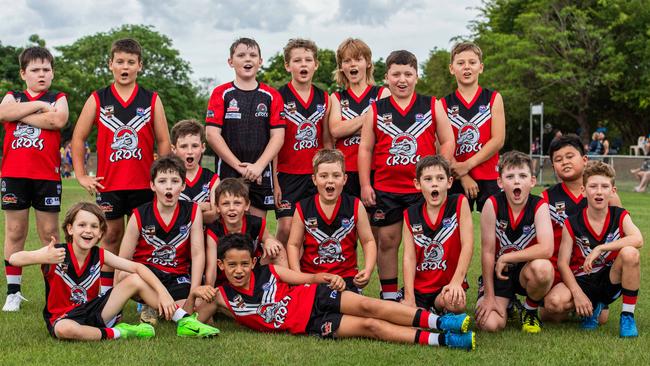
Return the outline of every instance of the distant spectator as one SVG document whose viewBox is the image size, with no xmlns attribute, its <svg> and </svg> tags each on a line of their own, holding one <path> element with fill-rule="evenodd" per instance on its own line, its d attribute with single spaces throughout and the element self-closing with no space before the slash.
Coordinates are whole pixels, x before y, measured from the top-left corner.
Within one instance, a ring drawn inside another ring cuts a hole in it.
<svg viewBox="0 0 650 366">
<path fill-rule="evenodd" d="M 604 148 L 601 140 L 600 139 L 600 133 L 595 131 L 592 135 L 592 140 L 588 147 L 588 151 L 587 155 L 602 155 L 604 150 Z"/>
<path fill-rule="evenodd" d="M 630 169 L 630 173 L 634 175 L 637 180 L 639 180 L 639 185 L 635 187 L 635 191 L 640 192 L 644 192 L 648 184 L 648 178 L 645 177 L 650 173 L 650 159 L 645 159 L 640 168 Z"/>
<path fill-rule="evenodd" d="M 598 137 L 603 147 L 602 155 L 608 155 L 610 151 L 610 144 L 605 135 L 604 131 L 600 131 Z"/>
</svg>

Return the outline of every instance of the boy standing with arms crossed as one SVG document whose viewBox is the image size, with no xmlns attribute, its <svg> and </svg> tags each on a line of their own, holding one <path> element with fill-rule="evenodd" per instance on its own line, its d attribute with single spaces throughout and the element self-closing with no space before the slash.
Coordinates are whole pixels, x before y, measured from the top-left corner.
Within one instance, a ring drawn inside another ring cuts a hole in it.
<svg viewBox="0 0 650 366">
<path fill-rule="evenodd" d="M 481 211 L 486 199 L 500 190 L 497 184 L 498 173 L 497 168 L 499 157 L 498 151 L 503 147 L 505 136 L 505 116 L 502 96 L 496 91 L 482 88 L 479 84 L 479 75 L 483 72 L 482 51 L 477 45 L 471 42 L 461 42 L 454 46 L 451 53 L 450 73 L 455 76 L 458 87 L 456 91 L 440 100 L 451 123 L 456 143 L 452 168 L 456 178 L 449 193 L 464 193 L 470 200 L 470 208 L 473 209 L 476 202 L 476 211 Z"/>
<path fill-rule="evenodd" d="M 40 47 L 32 47 L 24 50 L 19 57 L 20 75 L 26 84 L 26 90 L 8 92 L 0 104 L 0 119 L 5 130 L 3 149 L 1 194 L 2 198 L 2 209 L 5 213 L 5 225 L 4 254 L 7 285 L 7 297 L 2 311 L 18 311 L 24 298 L 21 293 L 22 268 L 10 264 L 8 260 L 12 254 L 23 250 L 29 227 L 29 206 L 34 207 L 37 232 L 43 246 L 47 245 L 52 237 L 58 238 L 58 215 L 61 203 L 60 152 L 60 129 L 66 125 L 68 117 L 68 104 L 64 94 L 48 90 L 54 77 L 53 67 L 54 59 L 47 49 Z"/>
<path fill-rule="evenodd" d="M 266 217 L 266 211 L 274 208 L 272 161 L 283 145 L 285 122 L 280 116 L 283 107 L 282 98 L 276 90 L 256 80 L 256 74 L 262 64 L 260 47 L 255 40 L 248 38 L 239 38 L 231 46 L 228 62 L 235 72 L 235 80 L 221 85 L 214 89 L 209 101 L 206 117 L 206 131 L 208 143 L 218 156 L 215 170 L 222 180 L 229 177 L 244 177 L 250 184 L 251 213 L 261 217 Z"/>
<path fill-rule="evenodd" d="M 415 166 L 420 157 L 436 154 L 436 138 L 441 146 L 439 153 L 448 160 L 452 158 L 454 145 L 452 129 L 440 102 L 433 97 L 419 95 L 414 92 L 418 79 L 417 58 L 410 52 L 401 50 L 392 52 L 386 60 L 387 71 L 386 76 L 391 96 L 372 103 L 372 117 L 364 120 L 358 158 L 359 177 L 361 186 L 361 199 L 366 207 L 376 206 L 375 211 L 371 218 L 371 223 L 379 227 L 379 237 L 378 266 L 382 299 L 398 300 L 398 250 L 401 240 L 403 211 L 412 205 L 421 202 L 423 197 L 412 184 L 415 174 Z M 376 168 L 374 186 L 371 186 L 370 177 L 371 163 Z"/>
<path fill-rule="evenodd" d="M 96 194 L 96 201 L 106 214 L 107 222 L 107 231 L 103 241 L 103 247 L 116 255 L 119 251 L 125 225 L 124 216 L 130 215 L 133 209 L 146 202 L 150 202 L 153 196 L 150 188 L 148 172 L 154 159 L 154 142 L 157 146 L 158 155 L 163 156 L 170 152 L 169 133 L 163 105 L 157 93 L 149 91 L 139 86 L 136 81 L 138 73 L 142 70 L 142 50 L 140 44 L 132 39 L 119 39 L 112 44 L 109 68 L 113 74 L 114 81 L 110 86 L 93 92 L 86 102 L 76 123 L 72 139 L 72 157 L 75 174 L 80 185 L 91 194 Z M 97 128 L 97 176 L 92 178 L 87 173 L 84 162 L 85 148 L 84 144 L 95 124 Z M 103 268 L 102 279 L 102 291 L 105 291 L 113 285 L 113 274 L 111 268 Z"/>
</svg>

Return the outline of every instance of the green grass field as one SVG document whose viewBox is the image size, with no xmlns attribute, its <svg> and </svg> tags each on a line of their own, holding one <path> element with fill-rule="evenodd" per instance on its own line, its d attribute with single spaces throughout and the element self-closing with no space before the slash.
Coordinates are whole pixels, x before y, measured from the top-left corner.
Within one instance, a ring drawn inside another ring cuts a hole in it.
<svg viewBox="0 0 650 366">
<path fill-rule="evenodd" d="M 57 341 L 49 336 L 42 317 L 44 301 L 44 285 L 38 266 L 26 267 L 23 273 L 23 295 L 29 299 L 19 313 L 0 312 L 0 365 L 46 364 L 50 365 L 69 364 L 135 365 L 160 364 L 164 365 L 221 364 L 263 365 L 268 364 L 334 364 L 394 365 L 405 364 L 555 364 L 571 365 L 576 364 L 650 364 L 649 319 L 650 294 L 646 286 L 642 286 L 636 313 L 637 322 L 641 335 L 638 339 L 622 340 L 618 338 L 618 324 L 620 300 L 612 305 L 609 323 L 594 332 L 582 332 L 576 322 L 559 325 L 547 324 L 541 334 L 535 335 L 522 334 L 517 326 L 509 326 L 507 330 L 498 334 L 477 333 L 477 351 L 467 352 L 410 345 L 398 345 L 368 340 L 351 340 L 327 341 L 309 337 L 261 334 L 247 330 L 224 318 L 217 323 L 223 334 L 217 338 L 205 340 L 182 339 L 175 336 L 175 324 L 164 322 L 156 327 L 156 338 L 148 341 L 132 340 L 121 340 L 96 343 L 79 343 Z M 646 239 L 650 238 L 650 195 L 622 192 L 620 197 Z M 476 234 L 474 256 L 468 276 L 471 287 L 468 293 L 468 312 L 473 313 L 476 296 L 476 279 L 480 272 L 479 241 Z M 75 202 L 92 198 L 73 180 L 65 180 L 63 194 L 63 211 Z M 39 246 L 32 214 L 27 249 L 34 249 Z M 127 322 L 137 322 L 136 305 L 132 302 L 126 306 L 123 319 Z M 378 296 L 378 283 L 376 274 L 365 293 L 371 296 Z M 644 265 L 647 249 L 642 248 L 642 279 L 650 277 L 650 269 Z M 270 231 L 275 231 L 275 222 L 269 214 Z M 4 274 L 0 278 L 0 289 L 4 293 L 5 279 Z M 478 234 L 478 216 L 474 215 L 475 231 Z M 4 225 L 0 225 L 0 235 L 4 238 Z M 4 295 L 0 296 L 0 301 L 4 302 Z"/>
</svg>

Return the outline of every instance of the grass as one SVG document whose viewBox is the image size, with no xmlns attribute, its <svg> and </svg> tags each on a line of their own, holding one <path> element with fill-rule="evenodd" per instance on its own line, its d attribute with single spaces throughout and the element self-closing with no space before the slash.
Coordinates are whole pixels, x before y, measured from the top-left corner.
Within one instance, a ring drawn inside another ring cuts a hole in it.
<svg viewBox="0 0 650 366">
<path fill-rule="evenodd" d="M 636 315 L 640 338 L 624 340 L 618 338 L 618 324 L 620 300 L 613 304 L 609 323 L 594 332 L 581 332 L 577 323 L 547 324 L 540 335 L 523 335 L 515 325 L 498 334 L 477 333 L 477 351 L 468 353 L 460 351 L 408 345 L 396 345 L 377 341 L 354 339 L 327 341 L 309 337 L 261 334 L 240 327 L 230 320 L 223 318 L 217 323 L 222 332 L 218 338 L 206 340 L 183 339 L 176 337 L 174 324 L 164 322 L 156 327 L 156 338 L 148 341 L 123 340 L 94 343 L 64 342 L 53 339 L 48 335 L 42 316 L 44 301 L 44 284 L 38 265 L 23 269 L 23 293 L 30 301 L 24 303 L 20 313 L 0 313 L 0 365 L 35 364 L 160 364 L 164 365 L 223 364 L 263 365 L 270 364 L 336 365 L 345 364 L 383 365 L 410 364 L 536 364 L 650 364 L 647 333 L 650 329 L 649 311 L 650 296 L 645 287 L 641 288 Z M 622 192 L 621 199 L 646 238 L 650 238 L 650 195 Z M 473 313 L 476 297 L 476 279 L 480 272 L 478 229 L 478 215 L 474 215 L 476 249 L 468 277 L 471 287 L 468 293 L 468 312 Z M 63 194 L 63 210 L 67 209 L 73 202 L 91 199 L 74 180 L 65 180 Z M 32 214 L 27 249 L 34 249 L 39 246 Z M 124 310 L 124 321 L 137 322 L 134 302 L 130 302 Z M 378 283 L 376 274 L 365 293 L 371 296 L 378 296 Z M 649 266 L 642 266 L 642 279 L 650 276 Z M 275 223 L 271 213 L 269 219 L 270 231 L 275 231 Z M 0 288 L 5 289 L 5 277 L 0 275 Z M 0 225 L 0 235 L 4 237 L 4 225 Z M 643 248 L 642 265 L 647 250 Z"/>
</svg>

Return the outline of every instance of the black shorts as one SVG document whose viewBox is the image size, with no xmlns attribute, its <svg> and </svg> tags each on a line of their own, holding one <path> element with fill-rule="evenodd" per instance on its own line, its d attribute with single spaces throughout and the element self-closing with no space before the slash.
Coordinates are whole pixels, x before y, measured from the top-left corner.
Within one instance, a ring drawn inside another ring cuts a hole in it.
<svg viewBox="0 0 650 366">
<path fill-rule="evenodd" d="M 500 188 L 498 187 L 497 180 L 476 180 L 477 185 L 479 190 L 477 198 L 472 199 L 467 196 L 470 210 L 474 210 L 474 206 L 476 203 L 476 211 L 478 212 L 482 211 L 483 206 L 485 202 L 490 196 L 495 194 L 499 192 Z M 447 194 L 465 194 L 464 190 L 460 181 L 461 180 L 454 180 L 451 188 Z"/>
<path fill-rule="evenodd" d="M 595 273 L 588 274 L 575 277 L 578 284 L 587 297 L 588 297 L 594 306 L 596 303 L 600 302 L 607 305 L 612 303 L 621 295 L 622 285 L 611 283 L 610 277 L 611 266 L 608 266 Z"/>
<path fill-rule="evenodd" d="M 420 193 L 415 193 L 405 194 L 391 193 L 375 190 L 376 196 L 376 205 L 370 221 L 372 225 L 381 227 L 390 225 L 402 221 L 404 216 L 404 210 L 413 205 L 424 203 L 424 196 Z"/>
<path fill-rule="evenodd" d="M 343 315 L 340 311 L 341 296 L 341 292 L 329 288 L 327 284 L 319 284 L 316 290 L 314 302 L 309 320 L 305 330 L 306 334 L 322 338 L 334 338 L 335 334 L 339 327 Z"/>
<path fill-rule="evenodd" d="M 154 195 L 152 189 L 142 189 L 138 190 L 122 190 L 97 193 L 96 198 L 96 202 L 101 208 L 105 214 L 107 220 L 112 220 L 121 218 L 125 215 L 131 215 L 134 209 L 145 203 L 150 202 L 154 199 Z"/>
<path fill-rule="evenodd" d="M 279 172 L 277 175 L 279 184 L 282 192 L 282 198 L 279 210 L 276 206 L 275 210 L 276 218 L 289 217 L 293 216 L 295 209 L 295 204 L 302 199 L 315 195 L 317 191 L 316 187 L 313 183 L 311 174 L 291 174 Z"/>
<path fill-rule="evenodd" d="M 45 212 L 60 212 L 61 202 L 62 185 L 60 181 L 42 180 L 23 178 L 2 178 L 0 185 L 1 197 L 2 202 L 1 205 L 2 210 L 23 210 L 32 207 L 37 210 Z"/>
<path fill-rule="evenodd" d="M 183 300 L 188 298 L 191 286 L 191 278 L 189 274 L 178 275 L 165 272 L 157 268 L 151 266 L 147 266 L 161 282 L 165 287 L 174 300 L 174 301 Z"/>
<path fill-rule="evenodd" d="M 345 277 L 343 278 L 346 284 L 346 290 L 348 290 L 354 292 L 358 294 L 362 294 L 362 289 L 353 284 L 354 277 Z"/>
<path fill-rule="evenodd" d="M 108 322 L 104 322 L 101 314 L 110 296 L 112 289 L 109 289 L 105 294 L 89 301 L 74 308 L 54 321 L 52 325 L 46 320 L 47 327 L 50 335 L 56 338 L 54 328 L 58 321 L 65 319 L 71 320 L 81 325 L 89 326 L 99 328 L 111 327 L 117 323 L 121 317 L 121 313 L 116 316 Z"/>
<path fill-rule="evenodd" d="M 421 293 L 414 289 L 414 294 L 416 306 L 423 309 L 428 310 L 433 309 L 436 313 L 440 313 L 441 310 L 435 307 L 435 300 L 440 294 L 442 290 L 437 291 L 432 293 Z M 400 297 L 404 299 L 404 288 L 400 288 Z"/>
<path fill-rule="evenodd" d="M 526 296 L 527 294 L 526 290 L 522 287 L 519 279 L 521 271 L 527 262 L 512 264 L 507 272 L 503 273 L 508 276 L 508 280 L 501 280 L 496 278 L 496 274 L 494 274 L 494 292 L 495 296 L 511 299 L 518 295 Z M 478 298 L 482 297 L 484 293 L 483 280 L 482 276 L 479 276 L 478 283 Z"/>
</svg>

